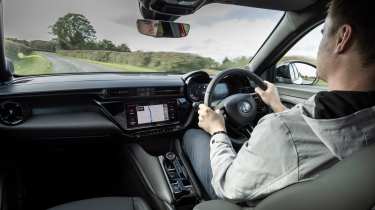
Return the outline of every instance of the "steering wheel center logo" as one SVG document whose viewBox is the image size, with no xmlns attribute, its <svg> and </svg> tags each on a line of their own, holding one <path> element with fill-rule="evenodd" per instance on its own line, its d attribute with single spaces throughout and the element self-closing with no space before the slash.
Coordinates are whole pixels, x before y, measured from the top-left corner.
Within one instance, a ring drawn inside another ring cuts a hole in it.
<svg viewBox="0 0 375 210">
<path fill-rule="evenodd" d="M 246 113 L 246 114 L 250 112 L 251 108 L 251 104 L 249 102 L 245 101 L 243 102 L 242 102 L 240 106 L 240 110 L 242 113 Z"/>
</svg>

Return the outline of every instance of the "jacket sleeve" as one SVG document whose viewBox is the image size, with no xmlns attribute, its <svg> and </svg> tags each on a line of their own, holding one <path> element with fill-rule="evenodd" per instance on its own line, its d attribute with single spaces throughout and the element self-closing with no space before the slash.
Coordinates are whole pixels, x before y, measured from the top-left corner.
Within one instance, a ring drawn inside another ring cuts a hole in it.
<svg viewBox="0 0 375 210">
<path fill-rule="evenodd" d="M 273 192 L 298 181 L 298 159 L 297 155 L 290 131 L 287 127 L 280 119 L 277 114 L 272 114 L 262 118 L 254 130 L 249 141 L 245 143 L 237 154 L 233 148 L 229 137 L 224 134 L 219 134 L 212 137 L 210 144 L 210 157 L 213 176 L 211 183 L 218 197 L 227 200 L 236 202 L 243 201 L 248 201 L 262 198 Z"/>
</svg>

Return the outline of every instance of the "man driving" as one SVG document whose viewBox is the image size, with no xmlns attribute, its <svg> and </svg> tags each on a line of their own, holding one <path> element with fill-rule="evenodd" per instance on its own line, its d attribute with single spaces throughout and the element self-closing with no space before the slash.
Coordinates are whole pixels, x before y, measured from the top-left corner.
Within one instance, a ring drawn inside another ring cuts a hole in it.
<svg viewBox="0 0 375 210">
<path fill-rule="evenodd" d="M 212 198 L 219 198 L 235 202 L 250 201 L 261 199 L 278 190 L 295 183 L 316 178 L 318 173 L 375 141 L 375 21 L 372 17 L 373 7 L 368 1 L 364 0 L 353 1 L 349 0 L 334 0 L 330 2 L 317 60 L 317 66 L 319 78 L 327 82 L 329 91 L 320 92 L 307 101 L 288 110 L 282 105 L 276 87 L 267 81 L 267 90 L 254 89 L 264 102 L 271 107 L 274 113 L 263 117 L 253 131 L 250 139 L 241 148 L 237 153 L 233 147 L 231 141 L 227 134 L 223 116 L 217 112 L 204 105 L 199 106 L 199 126 L 202 130 L 194 129 L 187 131 L 183 140 L 183 148 L 199 180 L 208 196 Z"/>
</svg>

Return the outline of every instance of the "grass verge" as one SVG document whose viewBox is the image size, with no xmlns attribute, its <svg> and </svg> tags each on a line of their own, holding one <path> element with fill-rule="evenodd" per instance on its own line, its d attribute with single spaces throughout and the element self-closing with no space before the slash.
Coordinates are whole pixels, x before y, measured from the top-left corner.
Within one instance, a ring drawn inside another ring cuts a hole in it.
<svg viewBox="0 0 375 210">
<path fill-rule="evenodd" d="M 122 64 L 110 63 L 95 61 L 83 59 L 79 59 L 92 64 L 96 64 L 101 66 L 109 68 L 114 69 L 120 70 L 126 72 L 162 72 L 159 70 L 150 68 L 134 66 L 132 65 Z"/>
<path fill-rule="evenodd" d="M 131 65 L 124 64 L 110 63 L 97 61 L 86 59 L 81 58 L 77 58 L 69 56 L 58 54 L 57 53 L 58 56 L 67 58 L 79 60 L 84 62 L 97 65 L 110 69 L 114 69 L 119 71 L 128 72 L 135 72 L 133 73 L 142 72 L 162 72 L 161 70 L 144 67 L 135 66 Z"/>
<path fill-rule="evenodd" d="M 19 59 L 18 59 L 14 61 L 15 73 L 19 75 L 31 75 L 48 74 L 52 73 L 52 64 L 43 56 L 35 52 L 34 52 L 30 55 L 24 56 L 20 56 Z"/>
</svg>

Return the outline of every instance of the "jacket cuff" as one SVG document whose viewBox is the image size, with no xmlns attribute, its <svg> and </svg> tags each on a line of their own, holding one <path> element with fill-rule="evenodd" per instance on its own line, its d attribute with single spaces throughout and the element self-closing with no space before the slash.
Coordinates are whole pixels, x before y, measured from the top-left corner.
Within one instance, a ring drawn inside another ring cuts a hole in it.
<svg viewBox="0 0 375 210">
<path fill-rule="evenodd" d="M 219 143 L 223 143 L 227 144 L 230 143 L 230 140 L 227 134 L 221 133 L 219 134 L 217 134 L 211 137 L 211 141 L 210 139 L 211 144 Z"/>
</svg>

